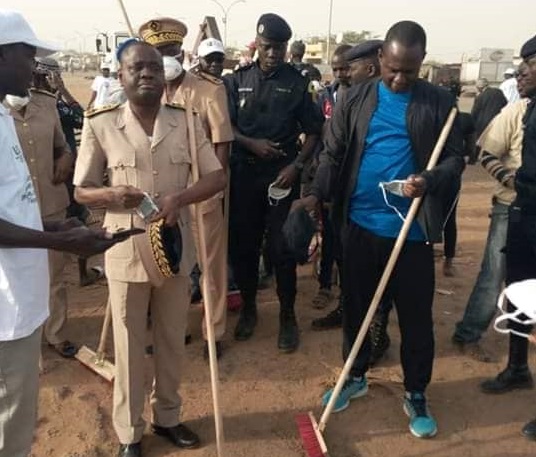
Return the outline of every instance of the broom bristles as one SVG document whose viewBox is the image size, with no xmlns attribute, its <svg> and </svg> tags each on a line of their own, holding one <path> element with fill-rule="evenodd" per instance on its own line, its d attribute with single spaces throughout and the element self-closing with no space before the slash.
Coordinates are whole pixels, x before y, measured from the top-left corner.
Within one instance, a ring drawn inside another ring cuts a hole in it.
<svg viewBox="0 0 536 457">
<path fill-rule="evenodd" d="M 326 445 L 317 427 L 316 421 L 311 413 L 302 413 L 296 416 L 296 421 L 303 445 L 307 457 L 329 457 Z"/>
<path fill-rule="evenodd" d="M 103 378 L 110 383 L 113 382 L 115 373 L 115 368 L 113 364 L 97 354 L 86 346 L 81 346 L 75 357 L 81 364 Z"/>
</svg>

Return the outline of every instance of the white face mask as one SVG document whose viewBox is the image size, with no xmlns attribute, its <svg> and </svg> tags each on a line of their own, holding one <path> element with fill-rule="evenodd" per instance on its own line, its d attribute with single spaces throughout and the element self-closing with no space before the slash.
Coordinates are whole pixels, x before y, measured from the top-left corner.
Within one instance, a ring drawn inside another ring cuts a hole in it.
<svg viewBox="0 0 536 457">
<path fill-rule="evenodd" d="M 174 57 L 168 56 L 164 56 L 163 59 L 164 72 L 166 81 L 172 81 L 179 77 L 182 74 L 183 70 L 182 64 Z"/>
<path fill-rule="evenodd" d="M 277 206 L 279 203 L 279 201 L 287 197 L 291 192 L 292 188 L 284 188 L 276 187 L 273 182 L 268 189 L 268 199 L 270 206 Z"/>
<path fill-rule="evenodd" d="M 25 107 L 29 102 L 30 101 L 30 97 L 29 95 L 22 97 L 7 94 L 5 97 L 6 102 L 11 106 L 14 110 L 19 111 Z"/>
<path fill-rule="evenodd" d="M 382 192 L 384 200 L 386 204 L 389 208 L 393 209 L 402 221 L 405 222 L 405 218 L 396 206 L 390 204 L 387 195 L 388 192 L 399 197 L 405 197 L 403 191 L 404 186 L 406 182 L 405 180 L 394 180 L 387 182 L 380 182 L 379 186 Z"/>
<path fill-rule="evenodd" d="M 536 308 L 534 305 L 534 295 L 536 292 L 536 280 L 531 279 L 513 283 L 503 290 L 498 300 L 497 306 L 501 314 L 496 319 L 494 323 L 494 327 L 496 331 L 506 334 L 511 333 L 522 337 L 529 338 L 529 334 L 509 328 L 508 321 L 524 325 L 532 325 L 536 323 Z M 506 308 L 509 300 L 515 308 L 512 312 Z"/>
</svg>

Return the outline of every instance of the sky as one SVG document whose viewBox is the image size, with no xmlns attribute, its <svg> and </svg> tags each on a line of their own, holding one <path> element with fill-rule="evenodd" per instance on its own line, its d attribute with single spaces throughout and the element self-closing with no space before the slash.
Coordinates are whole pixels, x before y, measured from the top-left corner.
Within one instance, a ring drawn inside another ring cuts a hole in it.
<svg viewBox="0 0 536 457">
<path fill-rule="evenodd" d="M 332 33 L 336 34 L 348 30 L 368 30 L 383 38 L 390 25 L 400 20 L 409 19 L 419 22 L 428 34 L 428 57 L 444 62 L 460 62 L 463 54 L 476 55 L 480 48 L 512 48 L 518 53 L 523 43 L 536 34 L 536 1 L 530 0 L 427 0 L 247 0 L 234 4 L 228 12 L 228 45 L 242 48 L 254 38 L 257 20 L 261 14 L 268 12 L 280 14 L 288 21 L 294 33 L 294 38 L 305 39 L 309 36 L 327 34 L 330 3 L 332 3 Z M 94 51 L 95 35 L 100 31 L 127 30 L 118 0 L 0 0 L 0 8 L 15 9 L 24 15 L 40 38 L 55 42 L 66 48 Z M 172 16 L 186 23 L 190 30 L 185 42 L 185 48 L 191 46 L 197 34 L 198 26 L 206 15 L 216 16 L 223 38 L 222 9 L 212 0 L 181 1 L 177 0 L 123 0 L 134 28 L 149 19 L 160 16 Z M 217 0 L 227 9 L 234 0 Z"/>
</svg>

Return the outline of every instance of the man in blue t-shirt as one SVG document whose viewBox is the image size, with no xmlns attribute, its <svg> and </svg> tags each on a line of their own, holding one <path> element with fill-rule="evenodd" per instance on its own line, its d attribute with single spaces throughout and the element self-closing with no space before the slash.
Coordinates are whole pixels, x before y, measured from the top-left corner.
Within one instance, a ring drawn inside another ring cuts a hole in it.
<svg viewBox="0 0 536 457">
<path fill-rule="evenodd" d="M 340 228 L 343 247 L 343 291 L 345 299 L 343 310 L 343 357 L 347 358 L 364 319 L 413 198 L 424 197 L 419 213 L 411 227 L 382 300 L 393 300 L 397 310 L 401 334 L 401 361 L 404 374 L 404 410 L 409 417 L 409 429 L 413 435 L 421 438 L 432 437 L 437 433 L 437 425 L 428 408 L 425 391 L 431 379 L 434 351 L 432 308 L 434 289 L 434 264 L 432 243 L 440 241 L 444 222 L 457 190 L 464 165 L 462 154 L 462 138 L 456 123 L 448 139 L 437 166 L 426 172 L 427 162 L 455 100 L 449 93 L 417 78 L 426 52 L 426 34 L 420 25 L 410 21 L 402 21 L 391 27 L 379 52 L 381 76 L 351 88 L 341 103 L 337 104 L 328 127 L 318 169 L 309 196 L 294 205 L 310 209 L 320 200 L 332 197 L 334 220 Z M 350 400 L 366 395 L 368 388 L 366 373 L 370 364 L 371 342 L 367 336 L 333 409 L 337 412 L 348 407 Z M 325 406 L 332 394 L 332 388 L 322 397 Z M 385 184 L 395 181 L 388 191 Z"/>
</svg>

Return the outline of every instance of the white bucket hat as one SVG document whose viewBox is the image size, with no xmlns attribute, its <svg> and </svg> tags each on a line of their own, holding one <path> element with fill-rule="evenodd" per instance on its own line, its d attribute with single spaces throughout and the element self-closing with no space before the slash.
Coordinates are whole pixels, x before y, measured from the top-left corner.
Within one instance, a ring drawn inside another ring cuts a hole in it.
<svg viewBox="0 0 536 457">
<path fill-rule="evenodd" d="M 58 46 L 38 39 L 29 24 L 20 13 L 10 10 L 0 9 L 0 45 L 5 45 L 9 44 L 22 43 L 36 48 L 36 57 L 42 57 L 52 54 L 60 49 Z"/>
</svg>

